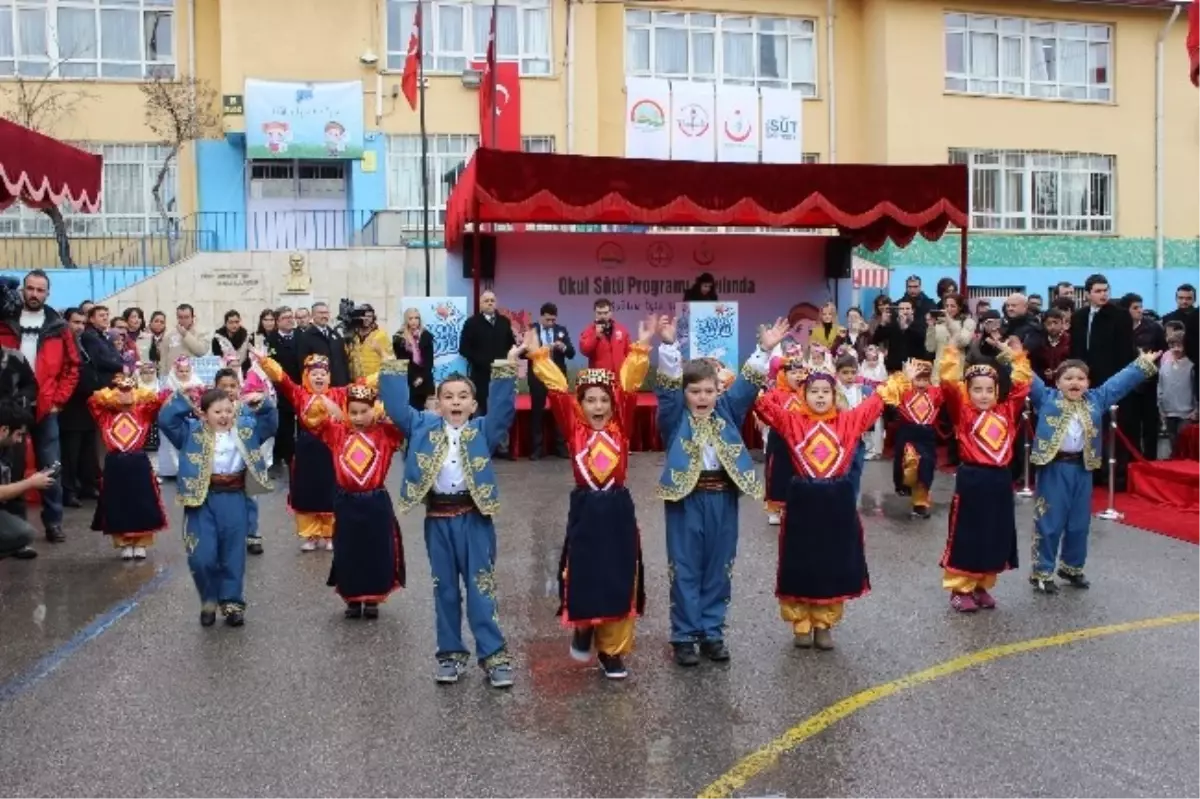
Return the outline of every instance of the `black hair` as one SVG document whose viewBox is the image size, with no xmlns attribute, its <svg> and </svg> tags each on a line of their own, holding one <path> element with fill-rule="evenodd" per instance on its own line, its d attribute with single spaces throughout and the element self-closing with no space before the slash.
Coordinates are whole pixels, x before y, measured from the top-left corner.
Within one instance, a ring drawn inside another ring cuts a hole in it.
<svg viewBox="0 0 1200 799">
<path fill-rule="evenodd" d="M 1043 296 L 1039 293 L 1032 293 L 1028 295 L 1027 300 L 1031 301 L 1036 298 L 1039 302 L 1043 301 Z"/>
<path fill-rule="evenodd" d="M 240 320 L 242 315 L 236 310 L 230 310 L 225 313 L 224 317 L 224 321 L 227 323 L 232 318 L 236 317 Z"/>
<path fill-rule="evenodd" d="M 1057 282 L 1054 287 L 1056 291 L 1060 289 L 1065 288 L 1069 289 L 1073 294 L 1075 290 L 1074 284 L 1069 281 L 1064 281 Z"/>
<path fill-rule="evenodd" d="M 1178 286 L 1176 290 L 1177 293 L 1181 291 L 1188 291 L 1195 295 L 1196 293 L 1196 287 L 1189 283 L 1185 283 Z"/>
<path fill-rule="evenodd" d="M 0 399 L 0 427 L 7 427 L 11 433 L 31 427 L 35 420 L 30 409 L 12 399 Z"/>
<path fill-rule="evenodd" d="M 464 383 L 469 387 L 470 393 L 473 398 L 476 396 L 476 387 L 473 381 L 466 375 L 456 371 L 449 374 L 438 384 L 436 394 L 440 398 L 442 390 L 447 384 L 454 383 Z"/>
<path fill-rule="evenodd" d="M 682 375 L 682 386 L 685 390 L 688 386 L 706 381 L 712 381 L 715 386 L 718 382 L 718 372 L 710 361 L 702 359 L 694 359 L 689 361 L 684 365 Z"/>
<path fill-rule="evenodd" d="M 141 320 L 146 321 L 145 315 L 142 309 L 136 306 L 125 308 L 121 313 L 121 317 L 127 321 L 132 314 L 136 313 Z"/>
<path fill-rule="evenodd" d="M 156 310 L 150 314 L 149 321 L 153 321 L 157 317 L 163 317 L 165 321 L 166 316 L 165 312 L 160 310 Z"/>
<path fill-rule="evenodd" d="M 556 304 L 551 302 L 546 302 L 541 307 L 539 311 L 539 315 L 548 315 L 546 314 L 557 316 L 558 314 L 558 309 Z"/>
<path fill-rule="evenodd" d="M 1129 309 L 1134 303 L 1143 304 L 1143 298 L 1135 292 L 1129 292 L 1120 299 L 1119 304 L 1123 309 Z"/>
<path fill-rule="evenodd" d="M 94 304 L 87 312 L 87 317 L 90 321 L 94 315 L 101 311 L 108 311 L 107 306 L 102 305 L 98 304 Z"/>
<path fill-rule="evenodd" d="M 64 310 L 62 314 L 63 319 L 69 322 L 71 316 L 78 314 L 84 314 L 79 307 L 72 306 Z"/>
<path fill-rule="evenodd" d="M 943 296 L 952 285 L 957 292 L 957 282 L 952 278 L 948 277 L 944 277 L 939 279 L 936 285 L 935 292 L 939 298 Z"/>
<path fill-rule="evenodd" d="M 1054 372 L 1054 378 L 1056 382 L 1066 371 L 1073 369 L 1080 369 L 1085 375 L 1089 375 L 1090 371 L 1088 365 L 1085 361 L 1078 359 L 1067 359 L 1060 363 Z"/>
<path fill-rule="evenodd" d="M 836 372 L 846 368 L 853 368 L 857 370 L 859 365 L 857 357 L 849 352 L 838 357 L 834 364 Z"/>
<path fill-rule="evenodd" d="M 1102 285 L 1106 286 L 1110 285 L 1109 281 L 1103 274 L 1095 273 L 1096 274 L 1089 275 L 1085 281 L 1085 290 L 1090 293 L 1093 288 L 1098 285 Z"/>
<path fill-rule="evenodd" d="M 1070 314 L 1074 312 L 1075 308 L 1075 303 L 1073 297 L 1060 296 L 1053 303 L 1054 308 L 1061 311 L 1065 314 Z"/>
<path fill-rule="evenodd" d="M 176 312 L 183 311 L 188 311 L 194 315 L 195 312 L 193 306 L 187 303 L 182 303 L 176 306 Z"/>
<path fill-rule="evenodd" d="M 607 298 L 601 297 L 594 301 L 593 306 L 594 309 L 598 309 L 606 307 L 612 308 L 612 302 Z"/>
<path fill-rule="evenodd" d="M 223 378 L 232 378 L 240 384 L 240 380 L 236 371 L 231 368 L 225 367 L 217 370 L 214 374 L 213 382 L 215 387 Z"/>
<path fill-rule="evenodd" d="M 200 409 L 202 413 L 206 413 L 215 402 L 223 400 L 228 401 L 229 397 L 226 392 L 215 388 L 205 390 L 200 399 Z"/>
<path fill-rule="evenodd" d="M 47 284 L 47 291 L 50 287 L 50 278 L 46 271 L 40 268 L 36 268 L 29 271 L 25 276 L 22 283 L 30 277 L 36 277 L 45 280 Z"/>
<path fill-rule="evenodd" d="M 858 305 L 853 305 L 847 309 L 846 313 L 847 315 L 851 312 L 857 312 L 861 318 L 864 316 L 862 309 Z"/>
<path fill-rule="evenodd" d="M 1058 307 L 1054 307 L 1044 312 L 1043 317 L 1043 321 L 1051 319 L 1065 320 L 1068 314 Z"/>
</svg>

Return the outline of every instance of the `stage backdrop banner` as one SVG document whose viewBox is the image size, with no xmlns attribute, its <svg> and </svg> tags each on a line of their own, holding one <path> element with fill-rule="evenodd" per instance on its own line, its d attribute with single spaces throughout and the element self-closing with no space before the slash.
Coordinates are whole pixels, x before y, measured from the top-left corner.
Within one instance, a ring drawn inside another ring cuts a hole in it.
<svg viewBox="0 0 1200 799">
<path fill-rule="evenodd" d="M 681 160 L 711 162 L 715 160 L 716 137 L 715 132 L 715 102 L 713 85 L 687 82 L 671 82 L 671 160 Z"/>
<path fill-rule="evenodd" d="M 403 320 L 405 309 L 417 308 L 426 329 L 431 333 L 434 341 L 434 381 L 439 383 L 452 372 L 466 373 L 466 361 L 458 353 L 460 338 L 463 325 L 468 316 L 468 302 L 466 296 L 446 297 L 432 297 L 419 296 L 402 299 L 398 319 Z"/>
<path fill-rule="evenodd" d="M 246 157 L 253 159 L 362 159 L 364 150 L 364 132 L 363 87 L 361 81 L 303 83 L 245 79 Z"/>
<path fill-rule="evenodd" d="M 740 366 L 739 359 L 738 302 L 698 303 L 682 303 L 687 306 L 687 358 L 714 358 L 736 373 Z"/>
<path fill-rule="evenodd" d="M 559 323 L 567 327 L 577 348 L 583 329 L 592 324 L 594 302 L 602 297 L 611 300 L 615 318 L 635 336 L 638 323 L 648 315 L 677 315 L 685 292 L 702 272 L 714 275 L 718 300 L 737 308 L 737 346 L 729 357 L 746 357 L 756 346 L 757 326 L 780 317 L 816 322 L 820 305 L 831 297 L 823 275 L 825 239 L 819 236 L 587 233 L 538 232 L 504 237 L 492 286 L 497 294 L 499 306 L 512 312 L 523 310 L 535 317 L 542 303 L 551 302 L 557 306 Z M 471 281 L 461 279 L 461 255 L 447 255 L 447 294 L 471 294 Z M 689 326 L 680 321 L 679 334 L 683 339 Z M 587 358 L 580 353 L 573 365 L 584 365 Z"/>
<path fill-rule="evenodd" d="M 627 106 L 626 119 L 626 143 L 625 154 L 627 158 L 670 160 L 671 135 L 669 125 L 670 83 L 664 79 L 627 78 L 626 87 Z"/>
<path fill-rule="evenodd" d="M 798 91 L 763 87 L 761 91 L 762 133 L 762 163 L 801 163 L 803 159 L 802 111 L 803 95 Z"/>
<path fill-rule="evenodd" d="M 759 108 L 759 92 L 755 87 L 721 85 L 717 90 L 716 99 L 718 124 L 717 131 L 717 160 L 723 162 L 757 163 L 759 159 L 760 137 Z"/>
</svg>

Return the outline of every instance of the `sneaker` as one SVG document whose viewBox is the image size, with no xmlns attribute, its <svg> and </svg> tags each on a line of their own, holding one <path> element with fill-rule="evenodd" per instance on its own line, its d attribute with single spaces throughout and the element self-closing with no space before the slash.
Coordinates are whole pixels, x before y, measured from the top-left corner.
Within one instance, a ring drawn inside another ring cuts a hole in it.
<svg viewBox="0 0 1200 799">
<path fill-rule="evenodd" d="M 262 555 L 264 551 L 262 543 L 260 538 L 249 538 L 247 544 L 247 550 L 249 554 L 256 555 Z"/>
<path fill-rule="evenodd" d="M 216 620 L 216 613 L 215 609 L 202 609 L 200 616 L 200 624 L 205 627 L 210 627 L 214 625 Z"/>
<path fill-rule="evenodd" d="M 363 617 L 368 620 L 373 620 L 378 619 L 379 613 L 379 608 L 377 603 L 364 603 L 363 612 Z"/>
<path fill-rule="evenodd" d="M 917 519 L 931 519 L 931 512 L 929 508 L 925 506 L 914 506 L 910 513 L 910 518 Z"/>
<path fill-rule="evenodd" d="M 828 651 L 834 649 L 834 645 L 831 630 L 826 628 L 818 628 L 814 630 L 814 645 L 819 650 Z"/>
<path fill-rule="evenodd" d="M 954 593 L 950 600 L 951 607 L 957 611 L 963 613 L 971 613 L 975 612 L 980 608 L 972 594 Z"/>
<path fill-rule="evenodd" d="M 620 655 L 608 655 L 601 653 L 598 656 L 600 666 L 606 678 L 613 680 L 619 680 L 628 677 L 628 672 Z"/>
<path fill-rule="evenodd" d="M 674 657 L 675 663 L 682 667 L 692 667 L 699 664 L 699 657 L 694 643 L 687 642 L 685 643 L 673 643 Z"/>
<path fill-rule="evenodd" d="M 143 560 L 147 558 L 147 549 L 141 546 L 133 547 L 132 555 L 134 559 L 139 560 Z"/>
<path fill-rule="evenodd" d="M 1059 590 L 1058 586 L 1052 578 L 1034 576 L 1030 576 L 1029 581 L 1037 592 L 1050 595 L 1057 594 Z"/>
<path fill-rule="evenodd" d="M 323 544 L 323 548 L 325 551 L 332 552 L 334 549 L 333 539 L 324 539 Z"/>
<path fill-rule="evenodd" d="M 306 539 L 301 543 L 300 550 L 303 552 L 311 552 L 316 550 L 317 546 L 316 542 L 311 539 Z"/>
<path fill-rule="evenodd" d="M 986 589 L 976 589 L 973 594 L 974 599 L 979 608 L 984 609 L 994 609 L 996 606 L 996 601 Z"/>
<path fill-rule="evenodd" d="M 358 619 L 362 617 L 363 613 L 363 604 L 358 602 L 351 602 L 346 604 L 344 612 L 344 617 L 348 619 Z"/>
<path fill-rule="evenodd" d="M 435 672 L 435 682 L 442 684 L 450 684 L 457 683 L 464 671 L 464 666 L 460 661 L 449 658 L 438 660 L 437 668 Z"/>
<path fill-rule="evenodd" d="M 30 546 L 26 546 L 19 550 L 18 550 L 11 555 L 14 559 L 21 560 L 28 560 L 36 558 L 38 555 L 37 551 Z"/>
<path fill-rule="evenodd" d="M 134 547 L 130 546 L 125 546 L 121 551 L 121 556 L 122 560 L 128 561 L 134 559 Z"/>
<path fill-rule="evenodd" d="M 506 688 L 511 687 L 514 683 L 514 675 L 512 666 L 509 664 L 498 664 L 487 669 L 487 673 L 490 685 L 494 688 Z"/>
<path fill-rule="evenodd" d="M 1090 588 L 1090 582 L 1082 572 L 1076 573 L 1069 573 L 1060 568 L 1057 573 L 1059 577 L 1067 581 L 1068 585 L 1077 589 L 1086 589 Z"/>
<path fill-rule="evenodd" d="M 570 657 L 577 662 L 586 663 L 591 660 L 591 651 L 594 635 L 594 630 L 590 627 L 581 627 L 574 630 L 570 647 Z"/>
<path fill-rule="evenodd" d="M 777 513 L 770 513 L 768 516 L 768 524 L 772 526 L 779 526 L 781 523 L 781 515 Z"/>
<path fill-rule="evenodd" d="M 802 634 L 794 634 L 794 646 L 798 648 L 803 648 L 805 649 L 813 647 L 814 643 L 814 633 L 810 630 L 809 632 Z"/>
<path fill-rule="evenodd" d="M 240 610 L 231 610 L 225 617 L 224 621 L 227 626 L 234 627 L 241 627 L 245 624 L 244 612 Z"/>
<path fill-rule="evenodd" d="M 721 640 L 706 640 L 701 642 L 699 647 L 700 653 L 711 661 L 716 662 L 724 662 L 730 660 L 731 655 L 725 643 Z"/>
</svg>

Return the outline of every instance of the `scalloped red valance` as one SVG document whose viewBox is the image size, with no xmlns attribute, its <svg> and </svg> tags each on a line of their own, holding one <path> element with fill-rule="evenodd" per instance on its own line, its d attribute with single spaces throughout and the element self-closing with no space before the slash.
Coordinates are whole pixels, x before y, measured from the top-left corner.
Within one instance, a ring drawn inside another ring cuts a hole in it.
<svg viewBox="0 0 1200 799">
<path fill-rule="evenodd" d="M 964 165 L 897 166 L 875 165 L 795 165 L 685 162 L 502 151 L 479 149 L 463 171 L 447 203 L 446 247 L 458 249 L 464 230 L 471 223 L 548 224 L 588 224 L 802 228 L 837 228 L 856 243 L 876 250 L 889 240 L 905 247 L 918 233 L 929 240 L 939 239 L 950 225 L 964 230 L 968 224 L 968 173 Z"/>
<path fill-rule="evenodd" d="M 53 138 L 0 118 L 0 211 L 19 199 L 28 206 L 35 208 L 55 207 L 67 204 L 77 212 L 93 213 L 99 211 L 101 199 L 102 156 L 87 153 Z"/>
</svg>

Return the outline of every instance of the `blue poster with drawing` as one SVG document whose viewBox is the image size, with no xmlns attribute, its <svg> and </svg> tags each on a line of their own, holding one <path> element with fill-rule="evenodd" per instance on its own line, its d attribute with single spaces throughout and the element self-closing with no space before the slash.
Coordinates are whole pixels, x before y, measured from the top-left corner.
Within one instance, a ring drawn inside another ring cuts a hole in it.
<svg viewBox="0 0 1200 799">
<path fill-rule="evenodd" d="M 734 302 L 707 303 L 694 302 L 679 304 L 685 308 L 680 317 L 681 350 L 689 359 L 700 358 L 714 358 L 731 370 L 736 372 L 739 367 L 738 336 L 738 304 Z"/>
</svg>

